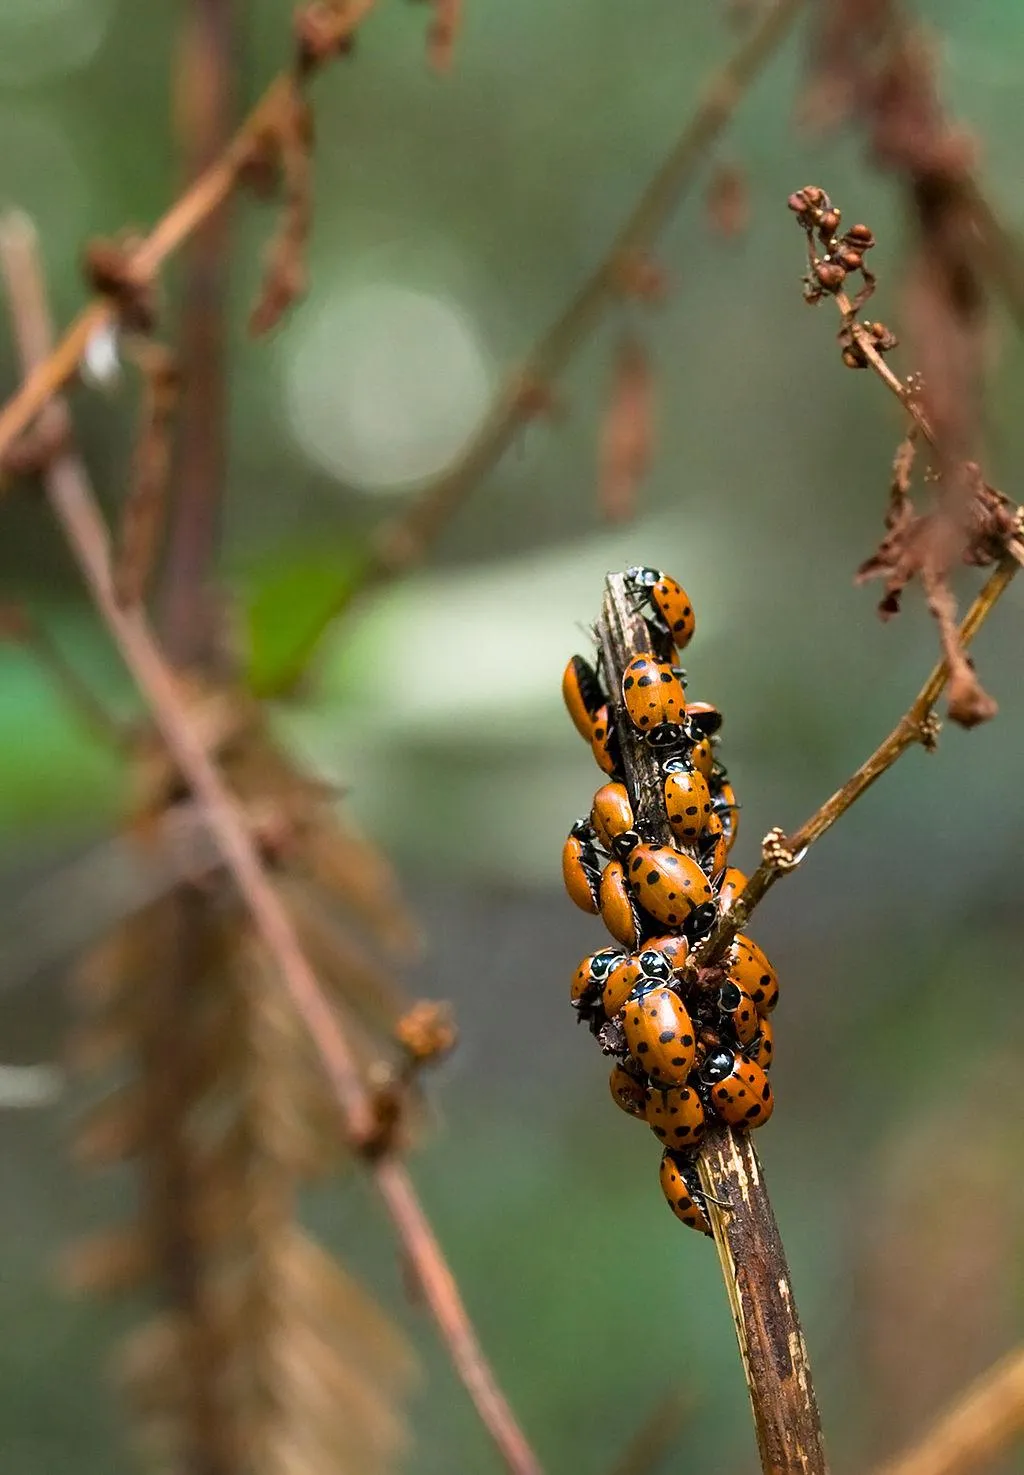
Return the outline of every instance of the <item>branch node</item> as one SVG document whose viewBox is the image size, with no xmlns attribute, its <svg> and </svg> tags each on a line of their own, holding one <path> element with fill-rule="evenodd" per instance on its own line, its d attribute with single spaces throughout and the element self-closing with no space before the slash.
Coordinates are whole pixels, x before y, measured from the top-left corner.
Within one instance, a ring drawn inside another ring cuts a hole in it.
<svg viewBox="0 0 1024 1475">
<path fill-rule="evenodd" d="M 804 858 L 807 850 L 806 846 L 795 853 L 790 849 L 785 832 L 776 825 L 762 839 L 762 857 L 765 865 L 776 871 L 784 873 L 794 870 Z"/>
</svg>

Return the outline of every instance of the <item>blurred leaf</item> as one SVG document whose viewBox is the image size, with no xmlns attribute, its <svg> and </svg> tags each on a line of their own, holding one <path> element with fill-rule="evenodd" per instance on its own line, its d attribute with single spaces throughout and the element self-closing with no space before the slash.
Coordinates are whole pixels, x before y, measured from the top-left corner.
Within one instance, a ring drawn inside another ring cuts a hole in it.
<svg viewBox="0 0 1024 1475">
<path fill-rule="evenodd" d="M 266 697 L 287 694 L 302 680 L 330 617 L 344 608 L 364 564 L 365 555 L 340 541 L 328 552 L 306 548 L 275 556 L 273 571 L 254 576 L 252 594 L 243 594 L 248 686 L 255 695 Z"/>
</svg>

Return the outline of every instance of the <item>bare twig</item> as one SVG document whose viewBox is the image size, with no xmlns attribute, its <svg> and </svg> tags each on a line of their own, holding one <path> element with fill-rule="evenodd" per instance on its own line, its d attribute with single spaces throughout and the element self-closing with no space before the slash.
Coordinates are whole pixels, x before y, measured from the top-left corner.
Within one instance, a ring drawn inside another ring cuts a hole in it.
<svg viewBox="0 0 1024 1475">
<path fill-rule="evenodd" d="M 95 604 L 151 712 L 169 752 L 201 804 L 210 833 L 251 914 L 257 932 L 280 971 L 281 978 L 320 1055 L 340 1107 L 349 1141 L 358 1152 L 373 1143 L 377 1123 L 344 1033 L 304 955 L 288 911 L 265 874 L 243 811 L 224 785 L 214 762 L 193 728 L 176 683 L 141 610 L 120 607 L 113 589 L 109 538 L 79 456 L 70 448 L 52 463 L 47 474 L 48 499 Z M 494 1377 L 460 1298 L 458 1290 L 402 1166 L 384 1156 L 370 1168 L 457 1369 L 483 1421 L 513 1475 L 539 1475 L 541 1469 Z M 21 354 L 27 366 L 42 361 L 52 333 L 34 233 L 24 220 L 8 218 L 0 227 L 0 257 Z M 66 408 L 56 403 L 53 409 L 66 418 Z"/>
<path fill-rule="evenodd" d="M 175 503 L 169 519 L 159 625 L 168 654 L 176 663 L 189 665 L 211 659 L 220 625 L 207 587 L 219 538 L 226 469 L 226 296 L 232 228 L 227 195 L 196 228 L 185 255 L 177 353 L 180 385 L 174 464 Z M 183 26 L 177 69 L 176 108 L 184 188 L 191 188 L 229 148 L 237 107 L 236 77 L 240 19 L 237 0 L 195 0 Z"/>
<path fill-rule="evenodd" d="M 1017 1348 L 980 1377 L 935 1424 L 916 1446 L 879 1468 L 875 1475 L 962 1475 L 991 1460 L 1024 1430 L 1024 1348 Z"/>
<path fill-rule="evenodd" d="M 645 259 L 650 246 L 670 218 L 753 81 L 795 23 L 805 0 L 775 0 L 726 63 L 710 78 L 680 136 L 613 241 L 605 257 L 526 358 L 509 377 L 458 461 L 375 533 L 368 558 L 358 573 L 340 592 L 301 654 L 303 659 L 330 623 L 364 593 L 418 562 L 481 478 L 504 455 L 525 424 L 551 408 L 551 386 L 615 299 L 647 291 L 657 272 Z M 301 676 L 300 669 L 283 671 L 279 686 L 286 688 Z M 0 416 L 0 454 L 5 426 Z"/>
<path fill-rule="evenodd" d="M 701 950 L 699 961 L 705 965 L 720 958 L 774 882 L 794 869 L 809 849 L 879 777 L 913 745 L 933 746 L 937 728 L 932 713 L 949 677 L 949 663 L 944 659 L 937 664 L 911 706 L 890 733 L 856 772 L 789 837 L 776 832 L 766 841 L 764 862 L 752 875 L 743 893 Z M 1017 557 L 1007 554 L 990 576 L 969 609 L 958 630 L 962 647 L 967 648 L 1020 568 Z"/>
<path fill-rule="evenodd" d="M 273 81 L 221 155 L 169 209 L 135 250 L 131 259 L 133 274 L 140 280 L 151 278 L 168 259 L 230 195 L 268 130 L 273 130 L 280 110 L 291 105 L 295 73 L 289 68 Z M 59 342 L 27 375 L 20 388 L 0 412 L 0 461 L 8 447 L 59 390 L 74 376 L 93 332 L 116 319 L 117 308 L 111 299 L 98 296 L 83 309 Z M 317 48 L 305 47 L 301 74 L 305 77 L 324 59 L 341 49 L 373 7 L 377 0 L 339 0 L 338 4 L 309 7 L 316 15 Z"/>
<path fill-rule="evenodd" d="M 827 1468 L 811 1372 L 792 1290 L 786 1257 L 757 1154 L 748 1136 L 721 1124 L 710 1130 L 698 1160 L 749 1393 L 764 1475 L 826 1475 Z M 664 808 L 663 783 L 652 750 L 639 739 L 627 721 L 618 720 L 619 740 L 634 802 L 636 829 L 644 839 L 657 844 L 673 844 Z M 615 691 L 624 667 L 633 656 L 650 647 L 645 622 L 633 610 L 622 575 L 610 575 L 598 632 L 609 689 Z"/>
<path fill-rule="evenodd" d="M 683 1427 L 693 1411 L 694 1403 L 692 1395 L 682 1388 L 672 1387 L 658 1400 L 647 1417 L 630 1439 L 612 1465 L 609 1475 L 647 1475 L 656 1470 L 678 1439 Z"/>
</svg>

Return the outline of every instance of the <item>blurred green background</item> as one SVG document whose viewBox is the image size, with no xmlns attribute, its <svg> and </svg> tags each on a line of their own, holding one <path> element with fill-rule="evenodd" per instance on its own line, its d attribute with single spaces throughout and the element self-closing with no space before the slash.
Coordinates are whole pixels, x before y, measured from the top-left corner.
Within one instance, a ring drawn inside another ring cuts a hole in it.
<svg viewBox="0 0 1024 1475">
<path fill-rule="evenodd" d="M 499 1372 L 551 1472 L 600 1471 L 670 1385 L 691 1389 L 695 1408 L 671 1468 L 745 1472 L 757 1464 L 715 1252 L 667 1214 L 657 1186 L 657 1145 L 609 1104 L 605 1065 L 566 1007 L 571 969 L 602 933 L 562 895 L 558 856 L 568 824 L 589 806 L 597 772 L 562 712 L 558 679 L 597 611 L 605 571 L 638 561 L 668 568 L 694 596 L 699 633 L 686 658 L 693 692 L 726 712 L 723 753 L 744 808 L 735 859 L 749 871 L 768 827 L 798 825 L 888 731 L 934 662 L 936 635 L 915 591 L 888 627 L 851 574 L 878 541 L 899 415 L 876 381 L 840 366 L 831 311 L 800 302 L 803 243 L 784 204 L 788 191 L 813 180 L 877 233 L 878 315 L 897 328 L 903 232 L 898 194 L 864 167 L 858 138 L 802 135 L 792 122 L 805 36 L 794 36 L 751 92 L 716 155 L 746 172 L 753 223 L 742 239 L 722 240 L 695 190 L 657 245 L 672 288 L 663 308 L 617 307 L 559 385 L 568 418 L 532 425 L 449 525 L 428 568 L 370 600 L 328 638 L 301 697 L 278 712 L 281 733 L 349 789 L 353 812 L 398 863 L 427 936 L 428 960 L 409 985 L 456 1001 L 463 1046 L 433 1086 L 439 1126 L 413 1170 Z M 273 212 L 246 202 L 238 212 L 231 324 L 231 465 L 225 563 L 254 670 L 272 672 L 376 522 L 451 461 L 503 378 L 594 265 L 691 110 L 704 74 L 733 44 L 720 5 L 468 1 L 453 76 L 442 82 L 423 64 L 425 9 L 391 3 L 366 23 L 353 64 L 330 68 L 315 86 L 318 144 L 310 295 L 270 340 L 252 345 L 243 330 Z M 1024 589 L 1017 581 L 977 643 L 976 661 L 1001 715 L 973 733 L 945 728 L 935 757 L 912 751 L 769 899 L 752 930 L 780 969 L 775 1116 L 759 1140 L 789 1254 L 836 1468 L 852 1470 L 901 1443 L 1021 1333 L 1021 765 L 1024 689 L 1018 675 Z M 61 321 L 82 301 L 76 261 L 84 237 L 155 219 L 176 187 L 168 73 L 180 8 L 104 0 L 2 0 L 0 21 L 0 196 L 36 217 Z M 62 1152 L 76 1097 L 70 1088 L 49 1108 L 0 1110 L 0 1468 L 21 1475 L 118 1475 L 129 1470 L 103 1360 L 133 1313 L 68 1302 L 53 1288 L 52 1256 L 76 1231 L 108 1214 L 110 1188 L 71 1175 Z M 66 1019 L 62 965 L 95 920 L 62 869 L 108 834 L 122 803 L 115 761 L 74 723 L 28 655 L 1 649 L 0 784 L 7 939 L 18 959 L 0 984 L 4 1062 L 57 1060 Z M 919 5 L 939 31 L 946 98 L 983 141 L 982 179 L 1008 224 L 1022 224 L 1024 10 L 1003 0 Z M 310 1217 L 408 1327 L 427 1365 L 408 1468 L 421 1474 L 498 1468 L 425 1319 L 406 1301 L 393 1245 L 365 1189 L 349 1183 L 314 1196 Z M 34 493 L 6 498 L 0 556 L 8 598 L 24 598 L 99 691 L 130 712 L 130 691 Z M 616 340 L 625 326 L 642 336 L 657 371 L 658 447 L 635 523 L 609 529 L 595 513 L 598 431 Z M 986 431 L 989 476 L 1014 494 L 1024 462 L 1022 346 L 995 304 Z M 129 451 L 134 393 L 77 392 L 78 426 L 105 505 L 117 507 Z M 247 9 L 238 69 L 249 103 L 287 53 L 289 5 L 263 0 Z M 17 937 L 20 901 L 50 897 L 52 928 Z M 18 372 L 7 333 L 0 336 L 0 389 L 12 389 Z"/>
</svg>

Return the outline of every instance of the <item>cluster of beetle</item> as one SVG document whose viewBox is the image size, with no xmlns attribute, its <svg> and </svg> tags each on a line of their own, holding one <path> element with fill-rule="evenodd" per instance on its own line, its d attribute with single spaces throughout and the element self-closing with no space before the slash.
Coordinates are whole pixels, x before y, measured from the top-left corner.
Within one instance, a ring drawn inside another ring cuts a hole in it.
<svg viewBox="0 0 1024 1475">
<path fill-rule="evenodd" d="M 645 620 L 652 648 L 627 663 L 615 701 L 605 691 L 599 671 L 578 654 L 570 659 L 563 678 L 563 695 L 570 717 L 608 779 L 594 796 L 591 813 L 574 824 L 563 849 L 563 874 L 568 895 L 582 910 L 601 917 L 618 946 L 603 948 L 581 960 L 571 986 L 571 1004 L 614 1062 L 610 1079 L 612 1099 L 627 1113 L 648 1123 L 665 1146 L 661 1164 L 661 1188 L 676 1217 L 689 1226 L 710 1234 L 710 1223 L 696 1168 L 697 1154 L 708 1123 L 717 1116 L 735 1128 L 753 1128 L 767 1121 L 774 1107 L 767 1073 L 774 1053 L 770 1014 L 779 999 L 776 973 L 754 940 L 739 934 L 718 965 L 683 972 L 690 953 L 743 891 L 747 878 L 727 861 L 738 830 L 738 806 L 726 771 L 716 757 L 721 714 L 711 705 L 689 700 L 677 655 L 691 641 L 696 623 L 689 597 L 677 582 L 655 569 L 636 567 L 625 572 L 627 590 Z M 621 759 L 617 720 L 630 726 L 655 753 L 673 845 L 646 844 L 634 825 L 636 797 L 630 793 Z"/>
</svg>

